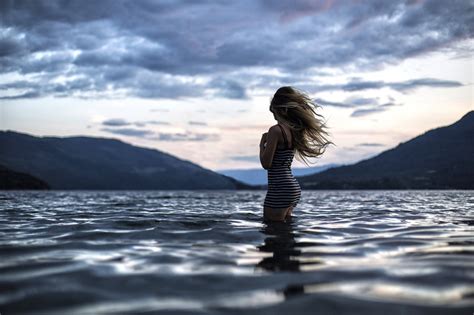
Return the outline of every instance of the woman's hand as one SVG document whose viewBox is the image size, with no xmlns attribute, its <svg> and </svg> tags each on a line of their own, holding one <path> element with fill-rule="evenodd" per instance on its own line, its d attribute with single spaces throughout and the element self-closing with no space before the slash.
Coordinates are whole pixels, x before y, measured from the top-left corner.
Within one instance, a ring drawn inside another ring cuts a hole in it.
<svg viewBox="0 0 474 315">
<path fill-rule="evenodd" d="M 267 133 L 263 133 L 261 138 L 260 145 L 260 149 L 263 149 L 265 146 L 266 141 L 267 143 L 267 139 L 268 133 L 266 132 Z"/>
</svg>

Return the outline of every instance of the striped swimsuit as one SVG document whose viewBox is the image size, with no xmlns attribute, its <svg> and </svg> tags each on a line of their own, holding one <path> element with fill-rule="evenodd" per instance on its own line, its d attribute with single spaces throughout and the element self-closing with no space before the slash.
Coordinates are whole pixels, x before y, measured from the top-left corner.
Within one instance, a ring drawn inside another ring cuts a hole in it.
<svg viewBox="0 0 474 315">
<path fill-rule="evenodd" d="M 278 124 L 282 131 L 285 145 L 285 149 L 276 149 L 272 162 L 272 166 L 267 170 L 268 180 L 268 190 L 264 202 L 264 207 L 277 208 L 287 208 L 291 205 L 295 206 L 299 203 L 301 196 L 301 189 L 299 183 L 293 175 L 291 170 L 291 166 L 294 155 L 294 149 L 289 148 L 285 132 L 282 126 Z"/>
</svg>

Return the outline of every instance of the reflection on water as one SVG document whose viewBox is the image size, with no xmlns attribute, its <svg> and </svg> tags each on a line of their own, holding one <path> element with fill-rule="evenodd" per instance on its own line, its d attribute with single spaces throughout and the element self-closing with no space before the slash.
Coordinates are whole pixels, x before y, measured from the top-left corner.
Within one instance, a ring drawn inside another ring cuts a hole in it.
<svg viewBox="0 0 474 315">
<path fill-rule="evenodd" d="M 264 257 L 256 266 L 272 272 L 286 271 L 293 272 L 300 272 L 300 266 L 302 263 L 299 258 L 303 252 L 296 247 L 294 217 L 292 217 L 284 222 L 265 222 L 261 231 L 267 236 L 263 242 L 265 243 L 256 247 L 262 252 L 271 254 L 272 256 Z M 278 291 L 284 295 L 285 299 L 302 294 L 304 294 L 304 285 L 288 285 L 283 289 Z"/>
<path fill-rule="evenodd" d="M 474 191 L 305 191 L 291 221 L 283 223 L 262 223 L 262 206 L 266 191 L 161 191 L 91 192 L 0 192 L 0 313 L 5 314 L 128 314 L 132 313 L 221 314 L 471 314 L 474 309 Z"/>
<path fill-rule="evenodd" d="M 265 257 L 256 265 L 269 271 L 300 271 L 300 261 L 296 258 L 301 255 L 301 251 L 295 248 L 296 243 L 295 238 L 294 224 L 292 219 L 285 222 L 268 222 L 264 223 L 264 226 L 261 231 L 267 236 L 264 241 L 264 244 L 256 247 L 261 251 L 267 253 L 273 254 L 269 257 Z"/>
</svg>

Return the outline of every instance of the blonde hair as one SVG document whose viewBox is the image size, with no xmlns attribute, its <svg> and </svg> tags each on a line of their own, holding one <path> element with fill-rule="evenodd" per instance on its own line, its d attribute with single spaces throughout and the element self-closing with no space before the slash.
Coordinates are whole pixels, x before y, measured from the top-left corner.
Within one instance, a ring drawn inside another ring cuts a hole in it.
<svg viewBox="0 0 474 315">
<path fill-rule="evenodd" d="M 327 128 L 326 122 L 322 122 L 323 115 L 316 113 L 316 109 L 321 106 L 313 102 L 311 98 L 304 92 L 295 88 L 289 86 L 285 86 L 278 89 L 271 100 L 270 110 L 278 120 L 284 122 L 292 131 L 292 140 L 293 146 L 296 150 L 296 158 L 308 165 L 308 158 L 317 158 L 323 154 L 329 144 L 336 145 L 328 139 L 329 133 L 324 129 Z"/>
</svg>

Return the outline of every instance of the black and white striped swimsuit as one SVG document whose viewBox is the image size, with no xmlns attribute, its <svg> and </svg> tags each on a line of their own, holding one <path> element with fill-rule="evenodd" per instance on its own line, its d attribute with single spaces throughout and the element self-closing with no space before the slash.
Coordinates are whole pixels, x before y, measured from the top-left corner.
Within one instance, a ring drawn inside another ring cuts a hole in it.
<svg viewBox="0 0 474 315">
<path fill-rule="evenodd" d="M 299 183 L 293 175 L 291 170 L 291 166 L 294 156 L 294 149 L 288 147 L 288 144 L 285 132 L 282 126 L 278 124 L 282 131 L 285 145 L 285 149 L 276 149 L 272 162 L 272 166 L 267 170 L 268 182 L 268 190 L 264 202 L 264 207 L 277 208 L 287 208 L 291 205 L 295 206 L 299 203 L 301 196 L 301 189 Z"/>
</svg>

